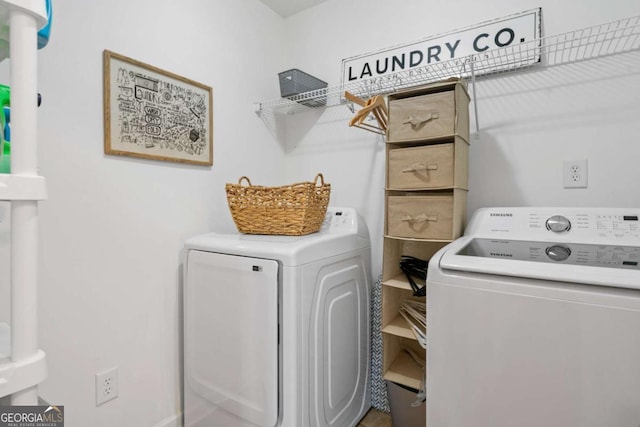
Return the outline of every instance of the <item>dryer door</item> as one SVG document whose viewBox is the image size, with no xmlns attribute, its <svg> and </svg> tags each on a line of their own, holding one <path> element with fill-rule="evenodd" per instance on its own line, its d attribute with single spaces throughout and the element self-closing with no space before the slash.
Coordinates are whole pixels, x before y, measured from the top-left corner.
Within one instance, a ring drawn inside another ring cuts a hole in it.
<svg viewBox="0 0 640 427">
<path fill-rule="evenodd" d="M 278 395 L 278 265 L 276 261 L 198 251 L 193 250 L 188 253 L 185 282 L 185 420 L 186 426 L 237 427 L 271 427 L 276 424 Z"/>
<path fill-rule="evenodd" d="M 315 283 L 307 280 L 306 285 L 313 285 L 314 290 L 313 304 L 310 315 L 309 336 L 309 409 L 310 425 L 314 426 L 333 427 L 353 425 L 361 418 L 369 407 L 369 347 L 370 343 L 369 324 L 369 286 L 366 278 L 363 258 L 358 255 L 347 259 L 333 258 L 334 262 L 323 260 L 324 265 L 316 272 L 311 265 L 305 272 L 305 280 L 315 279 Z"/>
</svg>

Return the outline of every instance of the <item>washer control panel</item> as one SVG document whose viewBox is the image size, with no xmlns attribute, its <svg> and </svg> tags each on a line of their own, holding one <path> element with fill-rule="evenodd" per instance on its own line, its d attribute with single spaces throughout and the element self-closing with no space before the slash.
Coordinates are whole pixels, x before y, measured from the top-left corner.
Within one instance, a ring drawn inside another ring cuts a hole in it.
<svg viewBox="0 0 640 427">
<path fill-rule="evenodd" d="M 466 230 L 465 235 L 477 237 L 498 238 L 539 241 L 614 244 L 640 246 L 640 208 L 534 208 L 519 207 L 515 208 L 482 208 L 475 212 Z"/>
</svg>

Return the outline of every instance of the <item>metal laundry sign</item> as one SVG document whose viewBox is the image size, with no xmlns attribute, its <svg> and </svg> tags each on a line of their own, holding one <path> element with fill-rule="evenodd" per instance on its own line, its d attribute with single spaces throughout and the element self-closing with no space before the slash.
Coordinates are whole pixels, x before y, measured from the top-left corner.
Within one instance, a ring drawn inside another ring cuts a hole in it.
<svg viewBox="0 0 640 427">
<path fill-rule="evenodd" d="M 342 86 L 406 71 L 417 70 L 429 66 L 444 64 L 452 65 L 457 60 L 472 56 L 482 58 L 484 53 L 495 49 L 524 44 L 537 40 L 541 35 L 541 7 L 514 15 L 479 24 L 468 28 L 434 36 L 415 42 L 345 59 L 342 62 Z M 517 67 L 524 67 L 540 61 L 540 49 L 524 49 L 517 53 Z M 456 69 L 450 75 L 460 76 L 460 70 Z M 500 65 L 496 65 L 491 71 L 497 71 Z M 514 68 L 513 64 L 509 64 L 509 68 Z"/>
</svg>

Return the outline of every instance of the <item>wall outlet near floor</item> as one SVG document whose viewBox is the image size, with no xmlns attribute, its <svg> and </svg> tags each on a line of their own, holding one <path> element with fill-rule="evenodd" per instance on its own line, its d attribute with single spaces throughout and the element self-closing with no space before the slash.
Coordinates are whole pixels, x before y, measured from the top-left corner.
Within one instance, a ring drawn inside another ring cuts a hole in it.
<svg viewBox="0 0 640 427">
<path fill-rule="evenodd" d="M 563 161 L 563 188 L 587 188 L 588 180 L 588 162 L 586 158 L 582 160 L 568 161 Z"/>
<path fill-rule="evenodd" d="M 96 374 L 96 406 L 98 406 L 117 397 L 118 395 L 118 367 L 114 367 L 106 371 Z"/>
</svg>

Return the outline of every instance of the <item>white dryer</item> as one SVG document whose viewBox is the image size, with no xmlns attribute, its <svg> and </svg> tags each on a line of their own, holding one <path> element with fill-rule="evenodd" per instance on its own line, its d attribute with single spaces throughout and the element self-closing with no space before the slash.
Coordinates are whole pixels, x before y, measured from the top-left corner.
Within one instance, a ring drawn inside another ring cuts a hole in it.
<svg viewBox="0 0 640 427">
<path fill-rule="evenodd" d="M 370 407 L 370 344 L 370 240 L 366 226 L 353 208 L 330 208 L 319 232 L 301 237 L 210 233 L 189 239 L 185 244 L 184 279 L 184 424 L 188 427 L 354 427 Z"/>
<path fill-rule="evenodd" d="M 427 293 L 427 423 L 431 426 L 466 427 L 531 427 L 548 426 L 573 427 L 640 426 L 640 209 L 578 208 L 487 208 L 476 211 L 464 236 L 437 252 L 429 263 Z"/>
</svg>

